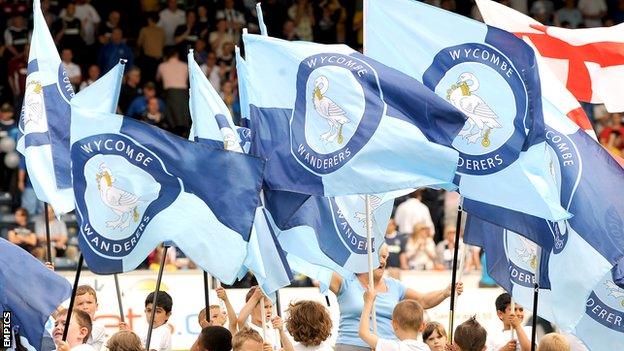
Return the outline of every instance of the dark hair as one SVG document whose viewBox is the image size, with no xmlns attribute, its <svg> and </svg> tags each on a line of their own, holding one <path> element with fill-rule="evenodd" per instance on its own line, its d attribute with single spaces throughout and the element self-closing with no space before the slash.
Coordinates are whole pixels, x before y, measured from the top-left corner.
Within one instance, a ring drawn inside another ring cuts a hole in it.
<svg viewBox="0 0 624 351">
<path fill-rule="evenodd" d="M 446 331 L 441 323 L 435 322 L 431 322 L 427 323 L 425 328 L 422 334 L 423 342 L 426 342 L 427 340 L 433 333 L 435 331 L 442 336 L 446 337 Z"/>
<path fill-rule="evenodd" d="M 495 302 L 496 310 L 504 313 L 505 312 L 507 307 L 511 302 L 511 298 L 509 294 L 507 293 L 502 293 L 504 294 L 499 295 L 496 300 Z"/>
<path fill-rule="evenodd" d="M 455 328 L 454 341 L 463 351 L 481 351 L 485 345 L 487 336 L 486 330 L 479 324 L 474 316 L 473 316 Z"/>
<path fill-rule="evenodd" d="M 163 291 L 159 291 L 156 300 L 155 307 L 161 307 L 166 313 L 170 313 L 172 309 L 172 304 L 173 304 L 171 296 L 167 293 Z M 145 302 L 145 307 L 154 302 L 154 298 L 155 292 L 152 292 L 146 297 Z"/>
<path fill-rule="evenodd" d="M 81 285 L 77 288 L 75 296 L 76 295 L 77 296 L 88 294 L 92 295 L 94 297 L 96 304 L 97 302 L 97 295 L 95 289 L 88 285 Z"/>
<path fill-rule="evenodd" d="M 212 351 L 230 351 L 232 348 L 232 335 L 229 330 L 223 327 L 219 326 L 208 326 L 202 330 L 199 336 L 199 340 L 204 349 Z"/>
</svg>

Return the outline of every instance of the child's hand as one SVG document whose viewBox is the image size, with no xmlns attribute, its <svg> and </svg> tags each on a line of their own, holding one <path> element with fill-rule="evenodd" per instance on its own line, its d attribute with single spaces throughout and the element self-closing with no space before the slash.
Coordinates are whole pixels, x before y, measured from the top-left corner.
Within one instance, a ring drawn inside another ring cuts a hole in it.
<svg viewBox="0 0 624 351">
<path fill-rule="evenodd" d="M 215 290 L 218 298 L 227 303 L 228 299 L 225 289 L 222 287 L 217 287 Z"/>
<path fill-rule="evenodd" d="M 122 322 L 121 321 L 118 325 L 118 327 L 120 331 L 125 330 L 129 330 L 129 328 L 127 324 L 128 323 Z"/>
<path fill-rule="evenodd" d="M 68 343 L 64 341 L 60 340 L 58 341 L 57 342 L 57 351 L 70 351 L 70 347 Z"/>
<path fill-rule="evenodd" d="M 253 292 L 252 298 L 258 301 L 263 297 L 263 293 L 261 289 L 257 286 L 252 287 L 253 290 L 254 288 L 254 294 Z"/>
<path fill-rule="evenodd" d="M 509 317 L 509 322 L 514 329 L 515 329 L 522 326 L 521 324 L 522 320 L 520 320 L 519 316 L 515 315 L 515 313 L 511 313 Z"/>
<path fill-rule="evenodd" d="M 363 296 L 365 304 L 371 304 L 371 306 L 374 302 L 376 297 L 376 292 L 368 287 L 367 288 L 365 291 Z"/>
<path fill-rule="evenodd" d="M 53 271 L 55 270 L 54 264 L 50 262 L 45 262 L 45 266 L 49 269 Z"/>
<path fill-rule="evenodd" d="M 516 340 L 511 340 L 500 350 L 505 351 L 515 351 L 516 349 Z"/>
<path fill-rule="evenodd" d="M 275 316 L 275 317 L 271 319 L 273 328 L 281 331 L 283 328 L 283 321 L 280 316 Z"/>
<path fill-rule="evenodd" d="M 270 343 L 264 342 L 263 345 L 263 351 L 273 351 L 273 348 L 271 344 Z"/>
</svg>

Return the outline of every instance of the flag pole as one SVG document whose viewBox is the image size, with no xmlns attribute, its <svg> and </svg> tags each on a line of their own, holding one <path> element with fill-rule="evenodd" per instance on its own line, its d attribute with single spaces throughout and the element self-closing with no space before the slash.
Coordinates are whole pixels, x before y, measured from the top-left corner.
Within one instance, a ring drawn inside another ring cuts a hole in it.
<svg viewBox="0 0 624 351">
<path fill-rule="evenodd" d="M 118 274 L 114 274 L 114 279 L 117 297 L 119 310 L 120 315 L 120 319 L 122 323 L 125 323 L 125 321 L 123 309 L 120 286 L 118 278 Z"/>
<path fill-rule="evenodd" d="M 82 254 L 80 254 L 75 278 L 69 305 L 66 319 L 63 334 L 62 340 L 66 342 L 69 327 L 71 320 L 72 311 L 74 306 L 75 299 L 79 281 L 84 259 Z"/>
<path fill-rule="evenodd" d="M 372 232 L 372 213 L 370 195 L 366 195 L 365 198 L 366 223 L 367 237 L 368 272 L 369 278 L 369 289 L 375 290 L 374 278 L 373 271 Z M 371 312 L 372 318 L 373 334 L 377 334 L 377 330 L 376 311 L 374 303 Z"/>
<path fill-rule="evenodd" d="M 538 313 L 538 307 L 539 287 L 539 283 L 541 268 L 541 252 L 542 250 L 540 246 L 537 246 L 536 255 L 536 266 L 534 278 L 533 310 L 532 328 L 531 339 L 531 351 L 535 351 L 536 341 L 536 332 Z"/>
<path fill-rule="evenodd" d="M 279 289 L 275 291 L 276 297 L 276 312 L 279 317 L 282 317 L 281 306 L 280 296 L 280 292 Z"/>
<path fill-rule="evenodd" d="M 455 239 L 455 244 L 453 256 L 452 276 L 451 283 L 450 307 L 449 320 L 449 328 L 448 333 L 449 341 L 453 343 L 453 330 L 454 322 L 455 302 L 456 290 L 457 274 L 458 266 L 459 244 L 461 226 L 462 216 L 462 200 L 461 197 L 458 206 Z"/>
<path fill-rule="evenodd" d="M 44 204 L 44 218 L 45 222 L 46 240 L 46 257 L 47 262 L 52 263 L 51 241 L 49 223 L 48 207 L 49 205 L 46 201 Z"/>
<path fill-rule="evenodd" d="M 263 340 L 267 340 L 267 335 L 266 316 L 264 298 L 265 296 L 261 289 L 262 295 L 260 298 L 261 316 L 263 334 L 262 336 Z M 260 286 L 257 286 L 257 289 L 260 289 Z"/>
<path fill-rule="evenodd" d="M 149 346 L 151 341 L 153 325 L 156 311 L 156 304 L 158 293 L 160 289 L 161 282 L 165 263 L 167 253 L 169 246 L 164 246 L 161 259 L 159 270 L 157 278 L 156 288 L 154 293 L 154 297 L 152 303 L 151 317 L 149 322 L 146 341 L 146 345 L 145 349 L 150 350 Z M 209 313 L 209 311 L 206 312 Z"/>
<path fill-rule="evenodd" d="M 209 277 L 207 272 L 203 271 L 204 290 L 204 294 L 206 317 L 205 316 L 206 321 L 210 323 L 210 316 L 209 318 L 210 311 L 209 290 L 210 290 L 209 283 Z"/>
</svg>

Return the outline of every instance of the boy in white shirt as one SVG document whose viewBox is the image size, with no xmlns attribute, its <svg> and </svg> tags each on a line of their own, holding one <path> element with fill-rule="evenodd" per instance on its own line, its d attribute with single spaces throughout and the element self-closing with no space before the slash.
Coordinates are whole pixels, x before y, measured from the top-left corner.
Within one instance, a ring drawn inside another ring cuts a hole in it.
<svg viewBox="0 0 624 351">
<path fill-rule="evenodd" d="M 171 314 L 172 306 L 172 299 L 170 295 L 163 291 L 159 291 L 156 299 L 155 308 L 153 305 L 155 292 L 150 293 L 146 298 L 145 303 L 145 312 L 147 321 L 149 326 L 152 310 L 154 307 L 156 310 L 154 317 L 151 337 L 148 351 L 171 351 L 171 328 L 166 324 Z M 141 343 L 145 346 L 147 339 L 147 332 L 141 336 Z"/>
<path fill-rule="evenodd" d="M 487 350 L 498 351 L 531 351 L 531 345 L 530 336 L 531 334 L 531 327 L 523 327 L 522 323 L 524 316 L 524 311 L 523 307 L 516 303 L 513 312 L 511 309 L 511 296 L 507 293 L 503 293 L 497 297 L 495 302 L 497 314 L 503 325 L 503 330 L 491 331 L 487 339 Z M 512 328 L 513 330 L 514 338 L 512 338 Z"/>
<path fill-rule="evenodd" d="M 57 346 L 57 351 L 67 351 L 71 350 L 76 351 L 94 351 L 93 347 L 87 344 L 86 343 L 89 334 L 90 334 L 92 326 L 90 317 L 87 313 L 76 309 L 72 314 L 67 333 L 66 341 L 62 340 L 64 330 L 67 317 L 67 309 L 63 309 L 57 313 L 57 317 L 55 320 L 55 327 L 53 333 L 53 337 Z"/>
<path fill-rule="evenodd" d="M 90 285 L 82 285 L 77 288 L 75 300 L 75 308 L 87 313 L 91 319 L 92 323 L 91 333 L 89 335 L 86 343 L 92 346 L 97 351 L 99 351 L 109 337 L 103 325 L 95 323 L 95 313 L 98 309 L 98 305 L 96 292 Z"/>
<path fill-rule="evenodd" d="M 400 302 L 395 306 L 392 316 L 392 326 L 395 334 L 400 341 L 395 340 L 381 339 L 370 331 L 370 317 L 376 294 L 374 291 L 369 288 L 364 292 L 364 307 L 360 318 L 359 335 L 371 348 L 377 351 L 428 351 L 431 349 L 426 344 L 418 339 L 420 333 L 424 330 L 425 324 L 423 321 L 423 308 L 417 301 L 407 299 Z"/>
</svg>

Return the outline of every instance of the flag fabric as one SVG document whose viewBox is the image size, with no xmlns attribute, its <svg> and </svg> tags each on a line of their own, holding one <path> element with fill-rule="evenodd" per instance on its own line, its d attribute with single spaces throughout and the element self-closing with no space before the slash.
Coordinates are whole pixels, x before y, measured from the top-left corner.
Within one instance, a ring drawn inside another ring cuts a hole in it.
<svg viewBox="0 0 624 351">
<path fill-rule="evenodd" d="M 33 17 L 34 28 L 30 45 L 28 68 L 23 104 L 19 124 L 19 134 L 17 150 L 25 156 L 26 168 L 36 194 L 39 199 L 50 204 L 58 214 L 70 212 L 74 209 L 69 151 L 70 145 L 70 108 L 69 101 L 74 97 L 74 92 L 42 13 L 39 0 L 34 0 Z"/>
<path fill-rule="evenodd" d="M 72 104 L 72 155 L 74 187 L 77 213 L 80 227 L 80 247 L 91 270 L 97 273 L 115 273 L 133 270 L 161 242 L 172 240 L 191 260 L 226 284 L 233 282 L 244 260 L 261 184 L 263 161 L 247 155 L 220 150 L 181 139 L 160 129 L 135 120 L 110 113 L 89 110 L 88 98 Z M 83 93 L 96 95 L 91 85 Z"/>
<path fill-rule="evenodd" d="M 560 205 L 554 182 L 548 172 L 548 157 L 546 153 L 539 78 L 535 56 L 529 46 L 509 33 L 423 3 L 411 0 L 397 0 L 377 1 L 365 1 L 365 54 L 416 79 L 468 116 L 468 121 L 452 144 L 459 153 L 456 183 L 462 196 L 552 220 L 561 220 L 570 216 Z M 405 55 L 406 47 L 413 54 Z"/>
<path fill-rule="evenodd" d="M 20 336 L 28 341 L 28 344 L 38 351 L 45 350 L 44 345 L 48 345 L 52 335 L 46 331 L 46 325 L 51 315 L 71 294 L 71 285 L 66 279 L 50 270 L 28 252 L 4 239 L 0 238 L 0 310 L 12 312 L 11 321 L 13 326 L 18 326 Z"/>
<path fill-rule="evenodd" d="M 252 134 L 252 152 L 267 158 L 266 183 L 270 189 L 295 192 L 319 196 L 333 196 L 380 193 L 394 190 L 424 186 L 443 186 L 454 188 L 452 182 L 459 154 L 450 148 L 450 143 L 465 122 L 465 116 L 413 79 L 360 54 L 343 45 L 326 45 L 303 42 L 290 42 L 264 36 L 247 34 L 243 36 L 245 47 Z"/>
<path fill-rule="evenodd" d="M 241 114 L 241 119 L 249 121 L 250 117 L 250 112 L 248 94 L 248 78 L 247 65 L 245 61 L 242 57 L 240 52 L 240 48 L 237 46 L 235 47 L 236 63 L 236 69 L 238 81 L 239 102 L 240 106 Z"/>
<path fill-rule="evenodd" d="M 606 108 L 611 112 L 624 111 L 624 103 L 620 93 L 620 84 L 624 77 L 624 24 L 609 27 L 578 29 L 570 29 L 545 26 L 532 18 L 496 2 L 488 0 L 478 0 L 477 4 L 483 18 L 486 23 L 503 29 L 522 37 L 530 40 L 559 79 L 576 98 L 581 101 L 595 103 L 604 103 Z"/>
<path fill-rule="evenodd" d="M 551 222 L 528 215 L 473 201 L 464 201 L 464 209 L 473 215 L 516 232 L 538 243 L 548 254 L 548 266 L 552 296 L 557 299 L 557 308 L 553 311 L 556 324 L 565 330 L 572 331 L 584 311 L 584 304 L 591 291 L 607 272 L 624 257 L 624 207 L 622 203 L 624 196 L 624 171 L 606 150 L 553 106 L 545 102 L 546 132 L 549 152 L 553 159 L 551 170 L 560 187 L 561 203 L 574 217 L 562 222 Z"/>
<path fill-rule="evenodd" d="M 605 275 L 592 291 L 585 304 L 585 313 L 575 328 L 574 334 L 580 337 L 586 346 L 591 350 L 616 350 L 621 349 L 624 344 L 624 285 L 615 284 L 619 276 L 621 280 L 622 274 L 617 270 L 623 268 L 619 265 Z"/>
<path fill-rule="evenodd" d="M 539 316 L 554 323 L 555 319 L 552 311 L 554 307 L 551 300 L 550 283 L 548 272 L 548 253 L 539 249 L 538 245 L 525 237 L 501 227 L 480 219 L 476 216 L 468 215 L 464 232 L 464 242 L 471 245 L 483 247 L 486 257 L 487 273 L 499 285 L 509 293 L 518 304 L 526 308 L 531 308 L 533 304 L 533 298 L 535 279 L 535 274 L 537 267 L 539 254 L 540 270 L 538 312 Z"/>
<path fill-rule="evenodd" d="M 191 50 L 188 55 L 190 86 L 190 95 L 189 106 L 193 122 L 189 139 L 219 148 L 240 153 L 248 151 L 250 146 L 249 135 L 245 136 L 234 132 L 237 127 L 233 123 L 230 113 L 222 99 L 210 83 L 197 64 Z M 244 266 L 240 268 L 238 276 L 240 278 L 246 274 L 248 270 L 252 271 L 259 285 L 266 294 L 270 295 L 280 288 L 289 285 L 292 278 L 292 273 L 285 257 L 286 256 L 278 242 L 272 228 L 267 222 L 267 216 L 271 215 L 260 205 L 255 211 L 254 221 L 249 240 L 247 253 L 244 262 Z M 248 132 L 248 128 L 237 128 Z"/>
</svg>

